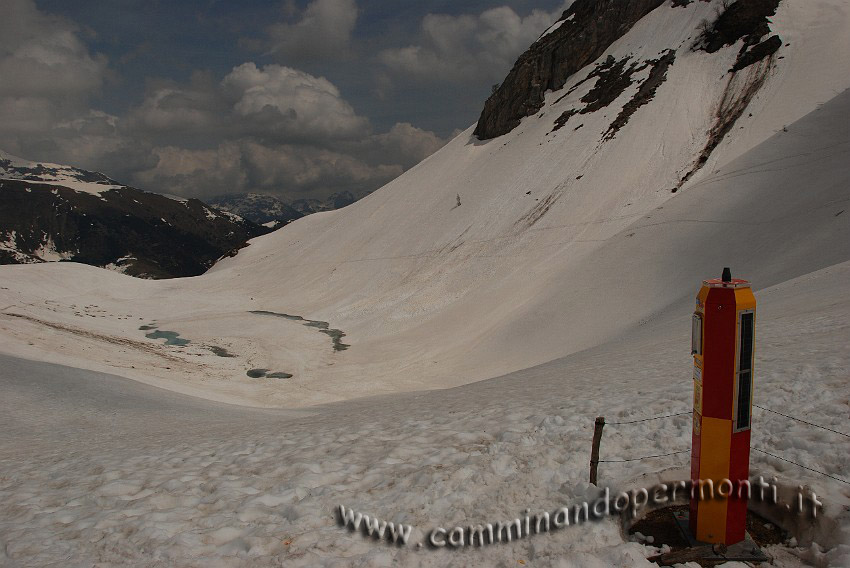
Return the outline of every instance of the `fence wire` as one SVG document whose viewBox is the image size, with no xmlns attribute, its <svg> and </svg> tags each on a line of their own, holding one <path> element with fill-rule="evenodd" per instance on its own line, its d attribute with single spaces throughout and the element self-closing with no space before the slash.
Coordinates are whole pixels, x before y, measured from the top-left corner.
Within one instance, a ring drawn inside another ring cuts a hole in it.
<svg viewBox="0 0 850 568">
<path fill-rule="evenodd" d="M 653 417 L 629 421 L 617 422 L 605 422 L 605 425 L 624 425 L 655 420 L 673 417 L 685 415 L 692 414 L 692 411 L 684 412 Z"/>
<path fill-rule="evenodd" d="M 813 469 L 793 461 L 775 455 L 759 448 L 752 447 L 751 449 L 760 452 L 776 459 L 790 463 L 799 467 L 806 470 L 825 476 L 837 481 L 850 485 L 850 481 L 845 480 L 824 472 L 817 470 Z"/>
<path fill-rule="evenodd" d="M 773 410 L 754 404 L 753 406 L 762 410 L 769 412 L 774 413 L 789 419 L 793 420 L 837 434 L 845 437 L 850 439 L 850 435 L 842 432 L 807 421 Z"/>
<path fill-rule="evenodd" d="M 640 460 L 669 456 L 684 453 L 690 452 L 690 450 L 683 450 L 681 451 L 671 452 L 669 453 L 628 459 L 616 460 L 600 460 L 596 463 L 622 463 L 636 461 L 642 461 Z"/>
<path fill-rule="evenodd" d="M 796 462 L 776 455 L 759 448 L 751 447 L 752 450 L 762 453 L 774 458 L 797 466 L 805 470 L 822 475 L 834 480 L 850 485 L 850 481 L 838 477 L 825 472 L 808 467 Z M 773 410 L 753 403 L 753 406 L 761 410 L 773 413 L 798 422 L 843 436 L 850 439 L 850 435 L 843 432 Z M 594 463 L 624 463 L 671 456 L 689 452 L 692 450 L 682 450 L 661 454 L 624 459 L 602 460 L 595 461 Z M 692 414 L 692 411 L 683 412 L 620 422 L 604 422 L 604 425 L 626 425 Z"/>
</svg>

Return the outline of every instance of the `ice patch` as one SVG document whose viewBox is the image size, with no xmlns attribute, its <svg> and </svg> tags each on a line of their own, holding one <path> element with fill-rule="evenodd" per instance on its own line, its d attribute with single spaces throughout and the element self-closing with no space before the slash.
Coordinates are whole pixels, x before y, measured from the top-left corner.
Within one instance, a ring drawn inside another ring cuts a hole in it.
<svg viewBox="0 0 850 568">
<path fill-rule="evenodd" d="M 548 35 L 561 27 L 564 23 L 573 19 L 574 15 L 573 13 L 569 18 L 562 20 L 556 22 L 546 30 L 539 36 L 537 41 Z"/>
</svg>

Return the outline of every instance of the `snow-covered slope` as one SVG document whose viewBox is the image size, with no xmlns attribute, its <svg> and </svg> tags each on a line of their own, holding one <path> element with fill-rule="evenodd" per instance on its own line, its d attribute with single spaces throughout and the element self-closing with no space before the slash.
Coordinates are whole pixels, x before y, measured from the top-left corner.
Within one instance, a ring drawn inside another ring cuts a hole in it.
<svg viewBox="0 0 850 568">
<path fill-rule="evenodd" d="M 546 107 L 506 135 L 482 143 L 467 132 L 383 189 L 340 211 L 312 215 L 260 239 L 200 278 L 142 287 L 107 282 L 99 273 L 73 266 L 2 269 L 10 285 L 0 298 L 18 317 L 4 319 L 8 352 L 115 372 L 215 398 L 264 405 L 296 406 L 380 393 L 455 386 L 535 365 L 609 341 L 674 307 L 686 305 L 701 280 L 730 265 L 736 275 L 752 279 L 758 289 L 849 259 L 848 218 L 841 205 L 847 198 L 847 93 L 827 102 L 850 83 L 850 62 L 845 57 L 850 6 L 835 0 L 803 1 L 783 1 L 772 25 L 792 41 L 773 59 L 730 76 L 741 46 L 730 46 L 712 54 L 690 50 L 702 20 L 714 13 L 711 3 L 693 2 L 683 7 L 659 6 L 600 58 L 653 60 L 674 47 L 677 56 L 653 95 L 613 137 L 605 137 L 612 120 L 641 87 L 638 80 L 606 107 L 570 117 L 566 127 L 553 131 L 553 122 L 569 109 L 581 108 L 595 81 L 583 81 L 598 65 L 578 72 L 560 91 L 547 94 Z M 764 82 L 741 118 L 678 193 L 671 193 L 704 150 L 720 104 L 749 73 L 764 74 Z M 181 348 L 147 338 L 141 324 L 179 333 L 192 343 Z M 77 330 L 30 347 L 42 321 Z M 90 334 L 140 342 L 120 357 L 109 356 L 114 346 Z M 295 375 L 290 379 L 250 378 L 252 369 Z M 105 312 L 96 320 L 79 308 L 94 303 Z M 57 299 L 70 296 L 45 311 L 39 298 Z M 832 70 L 813 79 L 814 61 Z M 216 357 L 213 347 L 225 349 L 236 357 Z M 334 333 L 350 348 L 335 350 Z"/>
<path fill-rule="evenodd" d="M 553 131 L 554 121 L 568 111 L 587 108 L 582 99 L 598 84 L 593 80 L 582 82 L 596 66 L 577 72 L 560 91 L 548 93 L 545 108 L 508 134 L 483 143 L 466 133 L 390 185 L 339 213 L 311 217 L 256 242 L 237 257 L 218 264 L 208 282 L 235 283 L 271 310 L 305 314 L 347 331 L 353 345 L 331 373 L 336 374 L 346 358 L 369 377 L 385 377 L 400 389 L 457 384 L 520 368 L 595 345 L 652 316 L 674 300 L 690 294 L 693 283 L 727 265 L 763 286 L 800 273 L 785 249 L 775 248 L 776 258 L 757 254 L 743 256 L 748 248 L 719 249 L 719 236 L 702 227 L 726 227 L 726 218 L 755 214 L 762 224 L 773 216 L 798 215 L 815 193 L 800 194 L 797 185 L 813 186 L 807 175 L 820 175 L 820 168 L 801 165 L 800 179 L 770 178 L 762 192 L 754 186 L 757 175 L 729 175 L 730 168 L 760 171 L 760 157 L 743 166 L 729 166 L 731 160 L 774 135 L 766 160 L 793 163 L 798 151 L 811 151 L 810 133 L 803 137 L 788 126 L 850 85 L 850 61 L 840 55 L 848 50 L 848 4 L 827 0 L 814 2 L 782 2 L 772 25 L 791 44 L 773 58 L 731 75 L 741 45 L 729 46 L 713 54 L 691 50 L 702 20 L 713 17 L 716 3 L 693 2 L 684 7 L 660 6 L 611 47 L 599 61 L 652 61 L 674 48 L 676 56 L 650 102 L 639 108 L 613 137 L 607 137 L 611 123 L 638 91 L 651 69 L 645 67 L 615 101 L 592 112 L 573 115 L 563 128 Z M 700 158 L 723 105 L 763 81 L 742 116 L 719 145 L 677 194 L 671 193 Z M 659 240 L 662 230 L 642 227 L 664 220 L 677 224 L 668 251 Z M 788 225 L 761 229 L 766 242 L 779 242 Z M 839 123 L 825 125 L 824 145 L 845 134 Z M 826 183 L 824 200 L 841 197 L 843 189 Z M 752 200 L 739 212 L 732 204 L 737 200 Z M 820 252 L 824 241 L 813 242 L 805 247 Z M 805 200 L 790 206 L 777 196 Z M 787 274 L 776 272 L 778 257 Z"/>
<path fill-rule="evenodd" d="M 688 374 L 690 311 L 685 309 L 647 324 L 623 339 L 530 369 L 446 391 L 401 394 L 316 407 L 303 411 L 260 411 L 183 397 L 115 377 L 0 356 L 0 542 L 0 563 L 4 566 L 348 566 L 455 566 L 653 567 L 644 559 L 659 549 L 630 542 L 621 534 L 617 516 L 492 546 L 436 550 L 419 546 L 431 529 L 500 521 L 595 500 L 601 490 L 585 482 L 594 416 L 605 415 L 608 421 L 602 443 L 602 459 L 614 460 L 686 450 L 691 442 L 690 416 L 618 426 L 609 423 L 689 411 L 692 385 Z M 760 291 L 755 404 L 795 414 L 845 432 L 850 388 L 849 263 L 845 263 Z M 767 547 L 777 567 L 820 566 L 845 567 L 850 561 L 850 500 L 843 484 L 753 451 L 751 472 L 794 489 L 799 482 L 814 490 L 825 505 L 815 523 L 803 529 L 789 524 L 799 547 Z M 841 437 L 755 409 L 752 445 L 845 480 L 850 470 L 848 444 Z M 600 464 L 599 485 L 616 493 L 689 477 L 688 455 L 684 453 L 650 460 Z M 408 546 L 392 546 L 335 524 L 338 504 L 379 518 L 414 526 Z M 762 511 L 775 522 L 783 517 L 779 507 Z"/>
</svg>

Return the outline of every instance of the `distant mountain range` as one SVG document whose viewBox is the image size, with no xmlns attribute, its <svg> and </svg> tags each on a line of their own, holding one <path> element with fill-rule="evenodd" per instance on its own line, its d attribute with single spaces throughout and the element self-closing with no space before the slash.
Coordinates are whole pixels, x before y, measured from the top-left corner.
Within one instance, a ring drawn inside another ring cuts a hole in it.
<svg viewBox="0 0 850 568">
<path fill-rule="evenodd" d="M 323 199 L 300 199 L 289 201 L 285 201 L 273 196 L 254 193 L 242 194 L 229 194 L 214 198 L 209 202 L 215 208 L 236 214 L 246 219 L 271 228 L 277 228 L 301 217 L 315 213 L 339 209 L 355 202 L 357 199 L 351 192 L 346 191 L 333 194 Z"/>
<path fill-rule="evenodd" d="M 200 275 L 222 257 L 233 254 L 251 238 L 267 233 L 270 229 L 228 212 L 215 209 L 196 199 L 184 199 L 146 192 L 121 184 L 103 174 L 64 165 L 28 161 L 0 151 L 0 264 L 19 264 L 69 260 L 115 270 L 148 279 Z"/>
</svg>

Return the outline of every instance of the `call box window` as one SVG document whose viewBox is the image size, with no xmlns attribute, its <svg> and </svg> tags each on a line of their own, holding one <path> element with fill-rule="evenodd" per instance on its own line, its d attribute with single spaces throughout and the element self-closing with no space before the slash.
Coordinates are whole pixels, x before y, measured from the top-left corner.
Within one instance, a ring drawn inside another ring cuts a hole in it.
<svg viewBox="0 0 850 568">
<path fill-rule="evenodd" d="M 702 355 L 703 320 L 701 314 L 694 314 L 692 321 L 692 354 L 697 355 Z"/>
<path fill-rule="evenodd" d="M 736 380 L 737 387 L 736 408 L 736 430 L 743 430 L 750 427 L 751 419 L 751 403 L 753 376 L 754 326 L 754 312 L 750 311 L 740 313 L 739 326 L 739 338 Z"/>
</svg>

